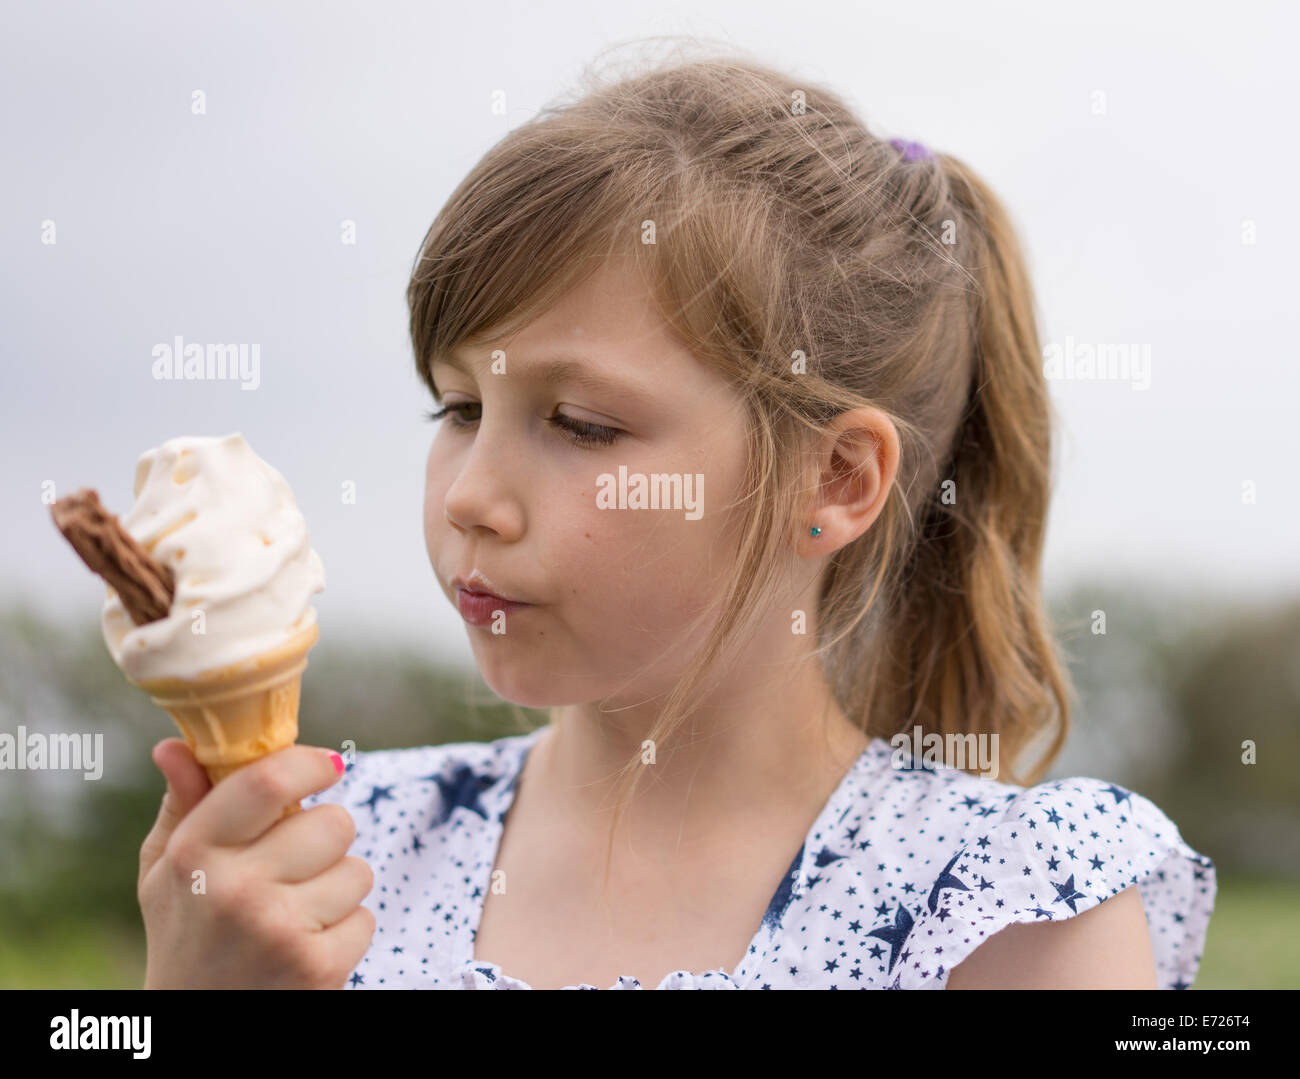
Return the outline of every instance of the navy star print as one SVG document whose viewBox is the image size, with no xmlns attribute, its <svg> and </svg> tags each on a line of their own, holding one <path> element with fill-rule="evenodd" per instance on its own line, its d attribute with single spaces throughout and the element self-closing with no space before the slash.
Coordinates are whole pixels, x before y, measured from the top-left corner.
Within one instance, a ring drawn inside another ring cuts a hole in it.
<svg viewBox="0 0 1300 1079">
<path fill-rule="evenodd" d="M 424 778 L 435 783 L 441 796 L 440 812 L 433 818 L 432 828 L 444 824 L 456 807 L 464 807 L 486 820 L 487 814 L 479 799 L 481 791 L 494 782 L 494 776 L 477 774 L 469 764 L 461 764 L 448 779 L 436 773 Z"/>
<path fill-rule="evenodd" d="M 1186 989 L 1195 981 L 1216 892 L 1214 863 L 1185 844 L 1173 822 L 1145 797 L 1106 781 L 1078 777 L 1046 782 L 1026 790 L 940 765 L 895 770 L 891 746 L 874 738 L 829 798 L 776 890 L 748 948 L 733 970 L 666 971 L 658 989 L 943 989 L 949 972 L 994 933 L 1014 923 L 1067 919 L 1085 912 L 1131 885 L 1138 886 L 1149 928 L 1160 988 Z M 335 785 L 303 801 L 303 808 L 337 802 L 350 810 L 358 830 L 351 854 L 364 858 L 375 872 L 375 886 L 363 902 L 377 917 L 371 948 L 345 983 L 348 989 L 421 988 L 530 989 L 493 963 L 473 959 L 474 938 L 519 772 L 544 729 L 487 743 L 463 743 L 359 754 Z M 638 979 L 624 975 L 609 989 L 641 989 Z M 600 989 L 585 982 L 569 989 Z"/>
</svg>

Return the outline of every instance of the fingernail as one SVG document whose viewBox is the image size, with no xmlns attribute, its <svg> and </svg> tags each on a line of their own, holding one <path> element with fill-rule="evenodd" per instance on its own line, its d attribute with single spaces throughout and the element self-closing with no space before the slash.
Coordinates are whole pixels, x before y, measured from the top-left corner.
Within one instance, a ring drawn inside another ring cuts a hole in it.
<svg viewBox="0 0 1300 1079">
<path fill-rule="evenodd" d="M 331 751 L 329 755 L 335 769 L 337 773 L 341 775 L 345 769 L 345 765 L 342 758 L 337 752 Z"/>
</svg>

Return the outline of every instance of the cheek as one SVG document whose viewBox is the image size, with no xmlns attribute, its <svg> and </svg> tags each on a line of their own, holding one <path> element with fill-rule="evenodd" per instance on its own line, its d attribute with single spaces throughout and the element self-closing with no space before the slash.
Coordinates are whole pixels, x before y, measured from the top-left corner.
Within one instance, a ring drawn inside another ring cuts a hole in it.
<svg viewBox="0 0 1300 1079">
<path fill-rule="evenodd" d="M 553 491 L 538 502 L 530 524 L 536 538 L 545 535 L 539 564 L 552 566 L 559 578 L 563 591 L 557 598 L 565 602 L 579 601 L 583 605 L 603 606 L 613 583 L 617 581 L 627 541 L 619 515 L 596 507 L 596 485 L 589 484 L 568 485 L 568 491 Z"/>
<path fill-rule="evenodd" d="M 628 648 L 628 635 L 634 635 L 650 646 L 664 646 L 677 638 L 685 623 L 706 607 L 712 591 L 718 588 L 717 519 L 706 514 L 701 520 L 687 520 L 682 510 L 600 509 L 595 504 L 595 489 L 588 487 L 569 509 L 570 528 L 560 530 L 567 538 L 551 564 L 567 566 L 566 598 L 578 601 L 577 610 L 594 647 L 614 646 Z"/>
<path fill-rule="evenodd" d="M 703 475 L 701 500 L 702 516 L 691 520 L 684 509 L 600 511 L 610 520 L 619 575 L 613 594 L 618 607 L 617 619 L 633 631 L 650 631 L 659 647 L 671 648 L 678 657 L 700 647 L 707 638 L 707 620 L 703 630 L 695 625 L 702 615 L 716 617 L 736 562 L 735 514 L 730 519 L 723 510 L 738 495 L 744 462 L 719 451 L 708 465 L 696 461 L 693 475 Z"/>
<path fill-rule="evenodd" d="M 426 462 L 423 513 L 423 526 L 427 550 L 432 560 L 436 547 L 436 540 L 441 530 L 441 523 L 445 518 L 445 508 L 446 493 L 449 485 L 444 472 L 439 466 L 439 460 L 436 445 L 431 449 Z"/>
</svg>

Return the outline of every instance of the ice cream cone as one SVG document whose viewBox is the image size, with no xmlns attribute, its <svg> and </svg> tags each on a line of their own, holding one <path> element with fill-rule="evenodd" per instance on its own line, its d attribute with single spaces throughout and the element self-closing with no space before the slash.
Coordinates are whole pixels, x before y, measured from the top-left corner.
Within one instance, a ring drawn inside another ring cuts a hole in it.
<svg viewBox="0 0 1300 1079">
<path fill-rule="evenodd" d="M 267 754 L 292 744 L 297 740 L 301 676 L 307 664 L 306 654 L 320 636 L 315 622 L 278 647 L 241 662 L 202 673 L 196 680 L 164 679 L 132 682 L 150 694 L 154 702 L 170 714 L 214 786 L 239 768 Z M 283 818 L 299 811 L 302 807 L 296 802 L 284 809 Z"/>
</svg>

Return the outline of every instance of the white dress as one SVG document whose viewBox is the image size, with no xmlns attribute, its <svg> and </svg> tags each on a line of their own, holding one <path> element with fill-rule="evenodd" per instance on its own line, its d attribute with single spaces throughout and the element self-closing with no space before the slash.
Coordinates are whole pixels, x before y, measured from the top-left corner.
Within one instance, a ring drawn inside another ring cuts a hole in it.
<svg viewBox="0 0 1300 1079">
<path fill-rule="evenodd" d="M 894 769 L 892 746 L 878 737 L 870 743 L 824 805 L 775 893 L 743 959 L 734 970 L 676 971 L 665 974 L 658 989 L 943 989 L 950 971 L 991 935 L 1010 924 L 1072 918 L 1136 883 L 1142 897 L 1161 989 L 1188 989 L 1198 970 L 1216 890 L 1214 863 L 1185 844 L 1173 822 L 1147 798 L 1099 779 L 1070 777 L 1023 789 L 944 766 Z M 337 784 L 303 801 L 303 808 L 337 802 L 350 810 L 358 830 L 350 854 L 366 859 L 375 874 L 375 886 L 363 902 L 377 922 L 371 947 L 347 982 L 347 988 L 530 989 L 496 965 L 473 959 L 474 940 L 508 808 L 527 753 L 544 729 L 487 743 L 460 743 L 358 754 Z M 610 989 L 641 989 L 638 979 L 624 975 Z"/>
</svg>

